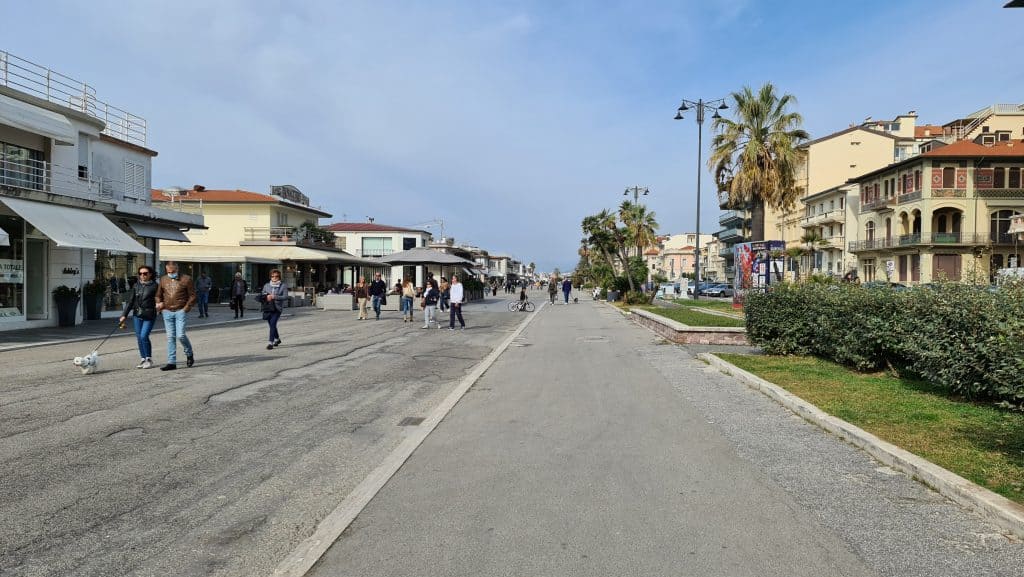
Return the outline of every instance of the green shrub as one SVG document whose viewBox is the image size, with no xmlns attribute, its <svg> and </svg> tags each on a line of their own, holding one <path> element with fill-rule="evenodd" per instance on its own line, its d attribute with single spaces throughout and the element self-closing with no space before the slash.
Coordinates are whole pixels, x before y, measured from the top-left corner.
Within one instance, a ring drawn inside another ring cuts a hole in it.
<svg viewBox="0 0 1024 577">
<path fill-rule="evenodd" d="M 902 291 L 845 284 L 783 283 L 766 293 L 750 292 L 745 301 L 748 339 L 769 354 L 818 356 L 864 371 L 886 368 L 928 381 L 956 395 L 993 400 L 1005 406 L 1024 408 L 1024 304 L 1024 285 L 1011 285 L 992 292 L 976 286 L 953 283 Z"/>
<path fill-rule="evenodd" d="M 622 298 L 623 302 L 628 305 L 649 305 L 653 300 L 653 293 L 647 294 L 637 291 L 627 291 Z"/>
</svg>

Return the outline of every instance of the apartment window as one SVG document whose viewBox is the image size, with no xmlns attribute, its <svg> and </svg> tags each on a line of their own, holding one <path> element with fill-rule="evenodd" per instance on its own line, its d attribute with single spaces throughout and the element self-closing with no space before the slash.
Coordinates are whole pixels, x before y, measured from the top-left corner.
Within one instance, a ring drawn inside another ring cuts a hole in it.
<svg viewBox="0 0 1024 577">
<path fill-rule="evenodd" d="M 998 134 L 998 140 L 1001 141 L 1008 141 L 1010 140 L 1010 136 L 1009 132 L 1003 132 Z"/>
<path fill-rule="evenodd" d="M 844 209 L 844 198 L 840 198 L 839 201 L 839 209 L 842 210 Z"/>
<path fill-rule="evenodd" d="M 1009 235 L 1009 230 L 1013 216 L 1020 214 L 1013 210 L 1001 210 L 991 214 L 990 223 L 990 239 L 995 242 L 1001 242 L 1006 243 L 1013 242 L 1013 235 Z"/>
<path fill-rule="evenodd" d="M 78 138 L 78 177 L 81 179 L 87 179 L 89 175 L 90 158 L 89 139 L 87 135 L 83 133 L 79 133 Z"/>
<path fill-rule="evenodd" d="M 884 190 L 883 191 L 884 197 L 888 198 L 890 194 L 889 186 L 889 182 L 890 181 L 886 180 L 882 183 L 884 184 L 883 188 Z"/>
<path fill-rule="evenodd" d="M 392 237 L 364 237 L 362 240 L 362 256 L 384 256 L 392 253 Z"/>
<path fill-rule="evenodd" d="M 45 179 L 45 165 L 43 152 L 15 145 L 0 142 L 0 184 L 43 191 Z"/>
<path fill-rule="evenodd" d="M 144 165 L 126 159 L 124 162 L 124 179 L 125 185 L 124 194 L 124 198 L 142 199 L 147 192 L 146 177 L 146 169 Z"/>
<path fill-rule="evenodd" d="M 865 227 L 865 240 L 870 241 L 874 241 L 875 224 L 872 222 L 868 222 Z"/>
<path fill-rule="evenodd" d="M 288 226 L 288 214 L 283 212 L 277 212 L 277 226 L 281 227 L 284 226 Z"/>
<path fill-rule="evenodd" d="M 417 238 L 403 237 L 403 250 L 408 250 L 416 247 Z"/>
<path fill-rule="evenodd" d="M 829 205 L 829 210 L 830 212 L 834 210 L 835 208 L 835 200 L 830 200 Z"/>
<path fill-rule="evenodd" d="M 942 182 L 943 188 L 955 188 L 955 168 L 951 167 L 946 167 L 942 169 Z"/>
<path fill-rule="evenodd" d="M 343 236 L 336 236 L 336 246 L 341 250 L 347 250 L 347 237 Z"/>
<path fill-rule="evenodd" d="M 921 170 L 915 170 L 914 175 L 914 190 L 921 190 Z"/>
<path fill-rule="evenodd" d="M 1021 184 L 1021 168 L 1017 167 L 1013 167 L 1009 169 L 1008 188 L 1020 188 Z"/>
<path fill-rule="evenodd" d="M 1006 171 L 1004 167 L 997 167 L 994 169 L 993 188 L 1005 188 L 1006 180 Z"/>
</svg>

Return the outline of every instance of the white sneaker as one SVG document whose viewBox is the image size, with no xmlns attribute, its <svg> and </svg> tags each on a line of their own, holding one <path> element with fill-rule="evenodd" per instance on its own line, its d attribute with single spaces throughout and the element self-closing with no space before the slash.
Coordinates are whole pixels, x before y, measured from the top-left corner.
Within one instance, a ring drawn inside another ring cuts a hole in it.
<svg viewBox="0 0 1024 577">
<path fill-rule="evenodd" d="M 149 359 L 145 359 L 139 366 L 139 368 L 146 369 L 150 369 L 153 365 L 152 361 Z"/>
<path fill-rule="evenodd" d="M 141 359 L 140 363 L 136 365 L 135 369 L 136 368 L 138 369 L 147 368 L 145 367 L 146 361 L 146 359 Z"/>
</svg>

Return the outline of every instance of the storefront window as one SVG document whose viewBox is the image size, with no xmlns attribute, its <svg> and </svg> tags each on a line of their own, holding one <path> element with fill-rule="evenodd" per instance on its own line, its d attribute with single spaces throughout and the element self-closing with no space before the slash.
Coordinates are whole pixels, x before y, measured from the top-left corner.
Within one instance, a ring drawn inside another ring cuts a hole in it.
<svg viewBox="0 0 1024 577">
<path fill-rule="evenodd" d="M 107 284 L 107 290 L 103 300 L 103 311 L 109 311 L 120 310 L 123 306 L 124 297 L 128 291 L 138 280 L 136 272 L 140 265 L 149 263 L 148 259 L 149 255 L 138 253 L 131 253 L 119 251 L 96 250 L 94 254 L 94 278 L 103 278 Z M 131 237 L 148 248 L 152 249 L 154 243 L 152 239 L 140 237 L 129 233 Z"/>
<path fill-rule="evenodd" d="M 14 318 L 24 319 L 25 256 L 24 258 L 24 228 L 23 221 L 17 217 L 0 215 L 0 227 L 9 237 L 9 246 L 0 246 L 0 322 Z"/>
</svg>

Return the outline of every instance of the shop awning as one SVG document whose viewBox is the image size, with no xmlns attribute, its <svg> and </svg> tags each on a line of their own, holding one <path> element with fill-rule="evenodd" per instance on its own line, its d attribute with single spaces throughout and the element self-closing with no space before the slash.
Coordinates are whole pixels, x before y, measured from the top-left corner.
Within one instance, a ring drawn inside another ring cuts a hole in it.
<svg viewBox="0 0 1024 577">
<path fill-rule="evenodd" d="M 190 242 L 187 236 L 178 229 L 170 226 L 151 223 L 127 221 L 128 226 L 139 236 L 184 242 Z"/>
<path fill-rule="evenodd" d="M 175 244 L 161 243 L 159 257 L 161 261 L 201 262 L 206 263 L 241 263 L 264 264 L 280 264 L 280 259 L 264 257 L 248 254 L 246 250 L 252 247 L 226 246 L 203 246 L 191 244 Z"/>
<path fill-rule="evenodd" d="M 0 246 L 10 246 L 10 241 L 8 233 L 2 229 L 0 229 Z"/>
<path fill-rule="evenodd" d="M 0 198 L 0 201 L 61 247 L 87 248 L 151 254 L 151 250 L 140 244 L 120 229 L 99 212 L 13 198 Z"/>
<path fill-rule="evenodd" d="M 40 108 L 4 95 L 0 95 L 0 118 L 4 118 L 4 124 L 32 133 L 37 134 L 53 139 L 57 144 L 74 145 L 77 141 L 77 132 L 69 120 L 61 114 Z"/>
</svg>

